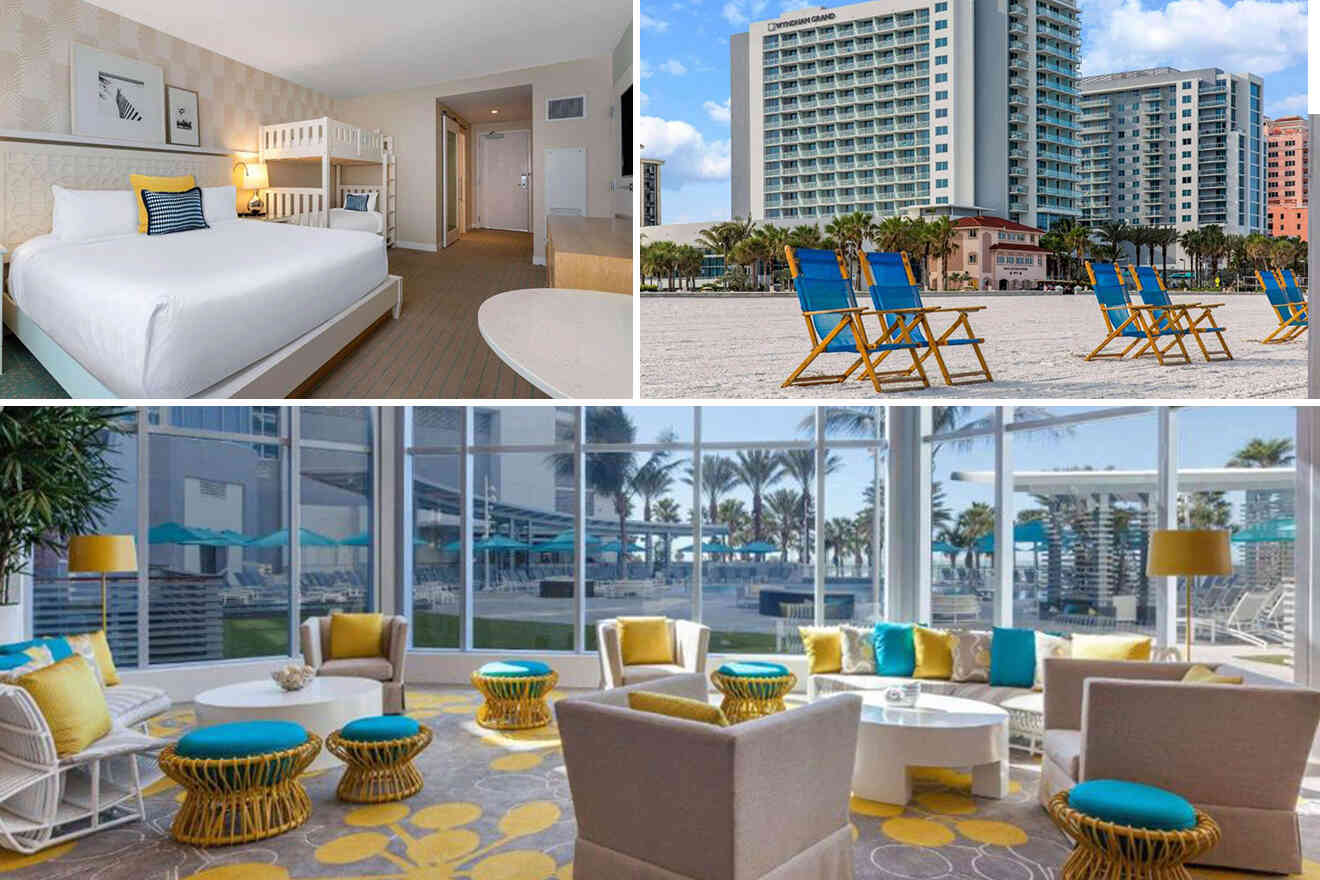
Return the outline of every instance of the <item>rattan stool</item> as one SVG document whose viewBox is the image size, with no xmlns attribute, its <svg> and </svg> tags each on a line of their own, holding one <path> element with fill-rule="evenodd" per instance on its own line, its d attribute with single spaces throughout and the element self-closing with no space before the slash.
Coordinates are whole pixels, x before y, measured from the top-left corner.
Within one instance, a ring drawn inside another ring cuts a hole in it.
<svg viewBox="0 0 1320 880">
<path fill-rule="evenodd" d="M 557 684 L 558 674 L 546 665 L 535 661 L 503 661 L 487 664 L 472 673 L 471 682 L 484 698 L 484 702 L 477 712 L 476 722 L 484 727 L 500 730 L 516 730 L 540 727 L 549 724 L 552 715 L 544 697 Z"/>
<path fill-rule="evenodd" d="M 326 749 L 347 765 L 336 790 L 339 800 L 358 803 L 378 803 L 402 800 L 419 792 L 423 786 L 423 779 L 411 761 L 433 741 L 432 729 L 415 723 L 411 725 L 418 732 L 407 736 L 381 739 L 371 738 L 380 735 L 389 735 L 389 731 L 374 732 L 363 728 L 364 723 L 399 720 L 403 716 L 384 716 L 380 718 L 359 719 L 332 733 L 326 739 Z"/>
<path fill-rule="evenodd" d="M 1069 806 L 1069 791 L 1061 791 L 1049 800 L 1048 811 L 1053 821 L 1076 845 L 1061 869 L 1060 880 L 1192 880 L 1184 864 L 1211 849 L 1220 840 L 1220 828 L 1210 816 L 1196 809 L 1196 826 L 1183 830 L 1159 830 L 1138 828 L 1117 824 L 1086 815 Z"/>
<path fill-rule="evenodd" d="M 779 664 L 755 662 L 737 662 L 725 664 L 710 674 L 711 683 L 723 696 L 721 709 L 732 724 L 780 712 L 785 710 L 784 696 L 794 688 L 798 678 L 785 667 Z"/>
</svg>

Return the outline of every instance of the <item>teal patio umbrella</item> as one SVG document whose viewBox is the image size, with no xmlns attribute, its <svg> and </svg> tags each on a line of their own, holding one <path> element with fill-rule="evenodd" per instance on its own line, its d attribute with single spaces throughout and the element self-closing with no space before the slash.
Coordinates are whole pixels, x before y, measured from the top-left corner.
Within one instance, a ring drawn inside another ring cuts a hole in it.
<svg viewBox="0 0 1320 880">
<path fill-rule="evenodd" d="M 289 530 L 285 528 L 276 531 L 257 539 L 250 541 L 246 546 L 265 549 L 286 546 L 289 542 Z M 302 527 L 299 531 L 299 546 L 332 547 L 337 546 L 337 542 L 330 538 Z"/>
<path fill-rule="evenodd" d="M 932 553 L 951 554 L 960 553 L 960 549 L 942 540 L 932 541 L 931 548 Z"/>
<path fill-rule="evenodd" d="M 617 539 L 603 544 L 597 549 L 601 552 L 610 552 L 617 553 L 621 551 L 627 553 L 638 553 L 643 552 L 644 548 L 637 544 L 631 543 L 625 548 L 621 546 Z"/>
<path fill-rule="evenodd" d="M 476 551 L 510 551 L 531 549 L 529 545 L 502 535 L 494 535 L 487 539 L 475 541 L 472 548 Z"/>
<path fill-rule="evenodd" d="M 1248 526 L 1238 531 L 1231 536 L 1231 542 L 1238 543 L 1288 542 L 1295 541 L 1296 524 L 1293 517 L 1279 517 Z"/>
<path fill-rule="evenodd" d="M 176 522 L 170 521 L 151 527 L 148 534 L 148 544 L 200 544 L 206 542 L 210 530 L 182 525 Z"/>
<path fill-rule="evenodd" d="M 736 548 L 736 552 L 762 555 L 775 552 L 779 549 L 767 541 L 752 541 L 740 547 Z"/>
</svg>

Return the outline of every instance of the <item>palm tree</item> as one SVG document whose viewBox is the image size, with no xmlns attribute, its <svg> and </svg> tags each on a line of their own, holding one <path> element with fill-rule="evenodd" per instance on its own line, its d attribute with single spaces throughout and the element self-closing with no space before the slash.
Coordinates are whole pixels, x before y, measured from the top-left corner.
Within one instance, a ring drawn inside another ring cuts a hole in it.
<svg viewBox="0 0 1320 880">
<path fill-rule="evenodd" d="M 955 529 L 962 534 L 966 543 L 967 555 L 966 559 L 967 567 L 975 569 L 979 567 L 979 558 L 980 552 L 975 545 L 981 538 L 994 532 L 995 510 L 984 502 L 973 502 L 970 506 L 962 511 L 958 516 Z"/>
<path fill-rule="evenodd" d="M 860 282 L 859 254 L 872 226 L 872 214 L 858 211 L 836 216 L 827 224 L 825 232 L 835 241 L 844 257 L 845 265 L 851 274 L 855 290 Z"/>
<path fill-rule="evenodd" d="M 719 455 L 706 454 L 702 458 L 702 491 L 707 497 L 709 520 L 713 523 L 718 523 L 719 500 L 741 482 L 732 460 Z M 689 464 L 685 481 L 691 485 L 693 477 L 692 468 Z"/>
<path fill-rule="evenodd" d="M 1157 235 L 1155 243 L 1160 247 L 1161 253 L 1162 275 L 1167 275 L 1167 255 L 1169 247 L 1177 244 L 1179 235 L 1175 227 L 1163 227 L 1156 230 Z"/>
<path fill-rule="evenodd" d="M 667 496 L 658 499 L 655 503 L 653 513 L 655 522 L 666 523 L 681 523 L 681 508 L 677 501 Z M 664 560 L 666 564 L 672 559 L 671 544 L 671 537 L 667 531 L 664 536 Z"/>
<path fill-rule="evenodd" d="M 801 559 L 805 564 L 810 562 L 810 545 L 811 519 L 813 508 L 812 485 L 816 475 L 815 458 L 815 451 L 810 449 L 796 449 L 779 452 L 781 464 L 787 475 L 798 481 L 801 488 L 801 508 L 798 513 L 798 520 L 802 523 L 801 542 Z M 836 454 L 828 453 L 826 459 L 825 474 L 837 472 L 842 463 Z"/>
<path fill-rule="evenodd" d="M 783 561 L 787 562 L 787 552 L 793 541 L 796 525 L 800 521 L 800 513 L 802 505 L 802 498 L 800 493 L 792 489 L 780 488 L 768 494 L 765 499 L 765 508 L 774 522 L 777 531 L 778 545 L 784 557 Z"/>
<path fill-rule="evenodd" d="M 1096 226 L 1095 231 L 1100 237 L 1102 243 L 1112 249 L 1112 258 L 1117 259 L 1122 253 L 1122 243 L 1131 240 L 1131 233 L 1129 227 L 1120 221 L 1107 221 Z"/>
<path fill-rule="evenodd" d="M 941 290 L 948 290 L 948 258 L 955 249 L 955 240 L 957 236 L 958 229 L 948 216 L 940 216 L 928 222 L 926 228 L 926 236 L 930 243 L 930 254 L 941 261 Z"/>
<path fill-rule="evenodd" d="M 720 222 L 698 231 L 698 244 L 705 245 L 709 250 L 719 253 L 724 259 L 727 267 L 732 252 L 738 243 L 750 236 L 755 228 L 755 222 L 749 218 L 734 218 L 733 220 Z"/>
<path fill-rule="evenodd" d="M 695 289 L 696 279 L 701 273 L 704 262 L 704 253 L 702 249 L 689 244 L 679 246 L 677 256 L 677 268 L 680 275 L 687 280 L 689 289 Z"/>
<path fill-rule="evenodd" d="M 1073 277 L 1076 278 L 1091 248 L 1091 242 L 1089 230 L 1083 226 L 1077 225 L 1069 228 L 1063 233 L 1065 242 L 1071 255 L 1076 261 L 1073 267 Z"/>
<path fill-rule="evenodd" d="M 881 221 L 874 229 L 870 237 L 879 249 L 885 251 L 912 251 L 915 246 L 911 220 L 905 217 L 893 216 Z"/>
<path fill-rule="evenodd" d="M 782 464 L 775 453 L 765 450 L 737 451 L 734 467 L 741 483 L 749 488 L 752 494 L 752 508 L 751 519 L 753 540 L 760 541 L 763 537 L 763 492 L 783 477 Z"/>
<path fill-rule="evenodd" d="M 1224 256 L 1229 245 L 1221 227 L 1215 224 L 1211 224 L 1201 228 L 1203 253 L 1210 261 L 1210 275 L 1212 279 L 1216 277 L 1220 259 Z"/>
<path fill-rule="evenodd" d="M 795 248 L 809 248 L 818 249 L 824 247 L 824 239 L 818 226 L 814 224 L 800 224 L 789 230 L 787 243 Z"/>
<path fill-rule="evenodd" d="M 1229 459 L 1225 466 L 1236 468 L 1261 468 L 1286 466 L 1295 462 L 1294 449 L 1294 441 L 1290 438 L 1263 439 L 1257 437 L 1250 440 Z"/>
<path fill-rule="evenodd" d="M 1192 262 L 1193 276 L 1194 283 L 1199 286 L 1200 280 L 1200 262 L 1203 251 L 1204 236 L 1201 229 L 1191 229 L 1181 234 L 1180 243 Z"/>
</svg>

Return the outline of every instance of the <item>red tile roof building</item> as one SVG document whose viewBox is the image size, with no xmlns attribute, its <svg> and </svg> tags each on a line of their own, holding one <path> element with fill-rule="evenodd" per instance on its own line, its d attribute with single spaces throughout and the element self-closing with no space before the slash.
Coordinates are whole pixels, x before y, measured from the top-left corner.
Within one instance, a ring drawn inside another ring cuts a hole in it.
<svg viewBox="0 0 1320 880">
<path fill-rule="evenodd" d="M 1309 134 L 1306 120 L 1299 116 L 1290 116 L 1266 122 L 1267 156 L 1267 197 L 1269 234 L 1273 236 L 1299 236 L 1305 241 L 1307 237 L 1308 207 L 1307 197 L 1309 157 Z"/>
<path fill-rule="evenodd" d="M 953 223 L 957 231 L 954 242 L 955 246 L 948 259 L 948 271 L 951 278 L 957 273 L 964 273 L 972 278 L 970 284 L 964 282 L 963 287 L 1005 290 L 1038 288 L 1046 278 L 1046 250 L 1039 245 L 1042 229 L 991 216 L 961 218 Z M 932 259 L 929 268 L 930 286 L 939 286 L 940 260 Z M 960 286 L 951 280 L 949 287 Z"/>
</svg>

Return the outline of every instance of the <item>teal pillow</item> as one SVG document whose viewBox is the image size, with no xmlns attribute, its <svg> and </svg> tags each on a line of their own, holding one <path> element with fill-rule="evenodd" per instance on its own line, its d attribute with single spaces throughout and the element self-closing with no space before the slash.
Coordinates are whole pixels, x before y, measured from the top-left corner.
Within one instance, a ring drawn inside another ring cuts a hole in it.
<svg viewBox="0 0 1320 880">
<path fill-rule="evenodd" d="M 1166 831 L 1185 830 L 1195 827 L 1197 819 L 1193 806 L 1179 795 L 1152 786 L 1126 781 L 1102 779 L 1083 782 L 1069 791 L 1069 806 L 1090 817 L 1120 825 L 1141 829 Z"/>
<path fill-rule="evenodd" d="M 772 678 L 787 676 L 790 670 L 785 666 L 777 663 L 757 661 L 735 661 L 726 663 L 720 666 L 717 671 L 721 675 L 729 677 Z"/>
<path fill-rule="evenodd" d="M 914 674 L 916 664 L 914 638 L 914 626 L 910 624 L 876 622 L 873 637 L 876 661 L 876 674 L 881 676 L 910 677 Z"/>
<path fill-rule="evenodd" d="M 1007 686 L 1025 688 L 1033 688 L 1035 672 L 1035 634 L 1033 630 L 995 627 L 992 635 L 989 683 L 993 686 Z"/>
<path fill-rule="evenodd" d="M 74 655 L 69 643 L 63 638 L 38 638 L 20 642 L 0 645 L 0 654 L 20 654 L 28 648 L 38 646 L 46 647 L 51 651 L 52 661 L 58 662 Z"/>
<path fill-rule="evenodd" d="M 359 718 L 347 724 L 340 730 L 340 736 L 345 740 L 360 742 L 384 742 L 393 740 L 410 738 L 420 733 L 420 724 L 415 720 L 402 714 Z"/>
<path fill-rule="evenodd" d="M 543 662 L 526 660 L 510 660 L 506 661 L 497 661 L 485 664 L 478 670 L 479 674 L 486 677 L 503 677 L 507 678 L 534 677 L 549 675 L 551 670 L 549 666 Z"/>
</svg>

